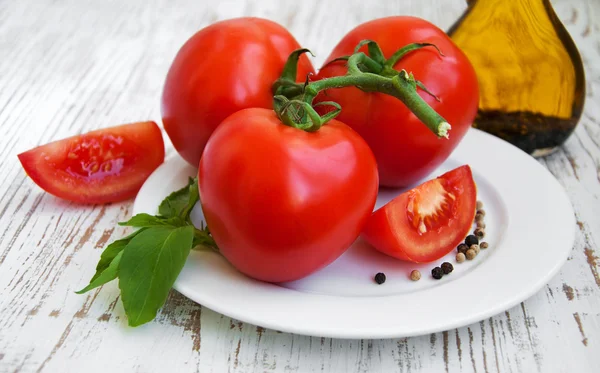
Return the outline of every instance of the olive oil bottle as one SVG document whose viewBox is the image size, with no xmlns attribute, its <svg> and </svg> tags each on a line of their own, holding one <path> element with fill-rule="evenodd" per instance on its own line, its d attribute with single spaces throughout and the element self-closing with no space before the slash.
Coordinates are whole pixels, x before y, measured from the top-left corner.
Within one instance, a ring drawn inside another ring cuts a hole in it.
<svg viewBox="0 0 600 373">
<path fill-rule="evenodd" d="M 453 40 L 466 54 L 476 70 L 480 87 L 479 111 L 473 126 L 502 138 L 534 156 L 542 156 L 550 153 L 565 142 L 575 129 L 582 112 L 585 94 L 585 78 L 582 62 L 575 44 L 554 12 L 549 0 L 467 0 L 468 8 L 461 18 L 447 32 Z"/>
</svg>

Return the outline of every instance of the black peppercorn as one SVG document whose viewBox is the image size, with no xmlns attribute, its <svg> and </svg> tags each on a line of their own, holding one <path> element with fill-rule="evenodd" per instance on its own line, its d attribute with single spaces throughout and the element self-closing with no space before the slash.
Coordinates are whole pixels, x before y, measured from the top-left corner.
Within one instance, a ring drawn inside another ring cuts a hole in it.
<svg viewBox="0 0 600 373">
<path fill-rule="evenodd" d="M 465 244 L 469 247 L 474 244 L 478 244 L 479 242 L 478 238 L 474 235 L 468 235 L 465 239 Z"/>
<path fill-rule="evenodd" d="M 452 272 L 453 270 L 454 269 L 452 264 L 448 262 L 444 262 L 443 264 L 442 262 L 441 268 L 444 274 L 448 274 Z"/>
<path fill-rule="evenodd" d="M 462 243 L 458 245 L 457 250 L 460 253 L 466 253 L 466 252 L 469 248 L 470 247 L 463 243 Z"/>
<path fill-rule="evenodd" d="M 377 284 L 382 284 L 386 281 L 386 277 L 385 274 L 380 272 L 375 275 L 374 279 Z"/>
<path fill-rule="evenodd" d="M 441 279 L 444 274 L 443 269 L 439 267 L 436 267 L 432 269 L 431 273 L 433 278 L 438 280 Z"/>
</svg>

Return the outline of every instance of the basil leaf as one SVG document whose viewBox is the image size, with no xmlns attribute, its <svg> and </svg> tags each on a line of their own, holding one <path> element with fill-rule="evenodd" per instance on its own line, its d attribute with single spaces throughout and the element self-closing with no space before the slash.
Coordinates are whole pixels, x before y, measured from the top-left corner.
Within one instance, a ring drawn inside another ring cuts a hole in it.
<svg viewBox="0 0 600 373">
<path fill-rule="evenodd" d="M 166 226 L 181 226 L 186 225 L 185 221 L 181 218 L 176 216 L 177 217 L 168 218 L 159 216 L 155 216 L 144 213 L 141 213 L 134 216 L 125 222 L 119 222 L 118 224 L 122 226 L 143 227 Z"/>
<path fill-rule="evenodd" d="M 127 246 L 121 259 L 119 270 L 119 284 L 122 300 L 130 326 L 139 326 L 154 319 L 158 310 L 163 306 L 170 290 L 183 267 L 191 249 L 194 236 L 194 227 L 189 225 L 184 227 L 155 227 L 146 230 L 134 237 Z"/>
<path fill-rule="evenodd" d="M 88 291 L 105 284 L 117 278 L 117 273 L 119 266 L 120 261 L 124 251 L 120 251 L 114 258 L 110 263 L 108 267 L 92 280 L 89 285 L 75 293 L 82 294 Z"/>
<path fill-rule="evenodd" d="M 100 259 L 96 267 L 96 272 L 90 281 L 90 283 L 97 279 L 102 273 L 104 271 L 108 268 L 110 264 L 115 258 L 125 247 L 131 240 L 131 239 L 144 230 L 144 227 L 119 240 L 115 241 L 108 246 L 106 248 L 101 255 Z"/>
<path fill-rule="evenodd" d="M 187 216 L 183 216 L 183 214 L 187 209 L 188 205 L 193 198 L 193 194 L 198 195 L 197 183 L 195 179 L 190 177 L 186 186 L 172 193 L 163 200 L 159 206 L 159 214 L 168 218 L 179 216 L 180 217 L 187 218 Z M 192 193 L 192 189 L 195 184 L 196 186 L 195 193 Z M 190 207 L 188 211 L 192 211 Z"/>
</svg>

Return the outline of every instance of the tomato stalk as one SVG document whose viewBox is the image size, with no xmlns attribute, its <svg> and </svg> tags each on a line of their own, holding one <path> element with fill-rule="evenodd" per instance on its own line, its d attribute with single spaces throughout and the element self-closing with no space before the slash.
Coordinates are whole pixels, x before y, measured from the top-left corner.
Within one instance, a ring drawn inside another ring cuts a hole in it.
<svg viewBox="0 0 600 373">
<path fill-rule="evenodd" d="M 348 71 L 346 75 L 342 76 L 327 78 L 313 82 L 307 80 L 303 85 L 295 82 L 298 59 L 302 54 L 310 51 L 306 49 L 302 49 L 295 51 L 290 55 L 280 78 L 273 84 L 275 110 L 284 124 L 308 131 L 315 131 L 328 121 L 336 117 L 342 109 L 336 102 L 324 102 L 320 104 L 333 106 L 334 110 L 322 116 L 316 112 L 312 103 L 315 97 L 322 91 L 333 88 L 341 88 L 353 86 L 367 92 L 378 92 L 398 98 L 437 136 L 447 138 L 451 125 L 422 99 L 416 88 L 422 89 L 439 101 L 440 100 L 410 73 L 393 69 L 394 65 L 407 54 L 418 49 L 429 46 L 435 47 L 442 57 L 441 51 L 435 45 L 428 43 L 416 43 L 407 45 L 396 52 L 390 59 L 386 60 L 377 43 L 369 40 L 364 40 L 357 46 L 353 55 L 339 58 L 329 63 L 341 60 L 347 61 Z M 368 54 L 357 51 L 364 45 L 368 45 Z"/>
</svg>

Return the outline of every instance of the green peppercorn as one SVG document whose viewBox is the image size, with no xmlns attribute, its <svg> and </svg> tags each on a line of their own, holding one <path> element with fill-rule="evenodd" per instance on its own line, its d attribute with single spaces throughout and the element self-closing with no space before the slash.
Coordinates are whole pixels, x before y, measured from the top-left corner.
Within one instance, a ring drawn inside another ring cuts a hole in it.
<svg viewBox="0 0 600 373">
<path fill-rule="evenodd" d="M 374 279 L 377 284 L 382 284 L 386 281 L 386 277 L 385 274 L 380 272 L 375 275 Z"/>
<path fill-rule="evenodd" d="M 465 239 L 465 244 L 470 247 L 470 246 L 474 244 L 478 244 L 479 242 L 478 238 L 474 235 L 468 235 Z"/>
<path fill-rule="evenodd" d="M 433 278 L 438 280 L 441 279 L 444 273 L 442 269 L 440 267 L 436 267 L 432 269 L 431 273 Z"/>
<path fill-rule="evenodd" d="M 469 248 L 466 244 L 462 243 L 457 246 L 457 252 L 462 253 L 464 254 L 468 249 Z"/>
<path fill-rule="evenodd" d="M 481 249 L 487 249 L 489 246 L 487 242 L 481 242 L 479 245 Z"/>
<path fill-rule="evenodd" d="M 452 272 L 454 268 L 453 268 L 452 264 L 448 262 L 444 262 L 443 264 L 442 262 L 441 268 L 444 273 L 444 274 L 448 274 Z"/>
<path fill-rule="evenodd" d="M 465 261 L 466 257 L 464 253 L 460 252 L 456 255 L 456 258 L 455 258 L 458 263 L 461 263 Z"/>
</svg>

